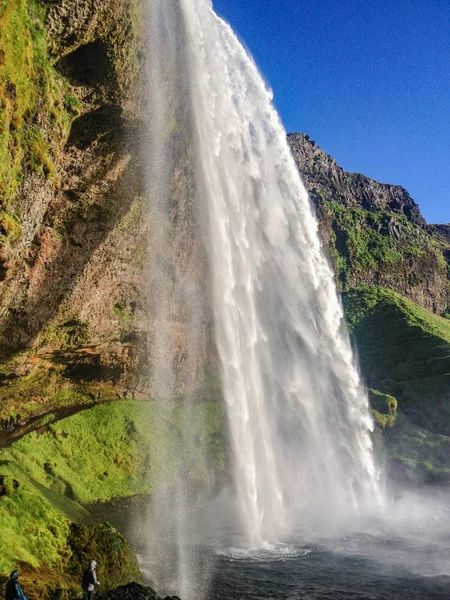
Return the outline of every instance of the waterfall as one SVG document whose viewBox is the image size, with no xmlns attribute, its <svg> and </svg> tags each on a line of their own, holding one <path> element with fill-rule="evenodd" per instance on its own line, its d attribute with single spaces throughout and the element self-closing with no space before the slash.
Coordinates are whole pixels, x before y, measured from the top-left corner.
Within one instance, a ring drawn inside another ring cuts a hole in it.
<svg viewBox="0 0 450 600">
<path fill-rule="evenodd" d="M 192 169 L 192 188 L 198 211 L 198 223 L 208 258 L 212 309 L 233 453 L 234 484 L 238 501 L 238 522 L 248 544 L 255 545 L 291 534 L 299 524 L 331 526 L 356 514 L 380 498 L 377 468 L 374 462 L 370 433 L 373 427 L 367 395 L 356 367 L 332 273 L 319 242 L 317 223 L 286 140 L 286 135 L 272 102 L 272 93 L 229 25 L 216 15 L 210 0 L 151 0 L 150 10 L 159 29 L 150 40 L 150 59 L 159 61 L 158 68 L 153 67 L 153 94 L 167 94 L 151 105 L 151 119 L 155 111 L 165 110 L 166 127 L 181 125 L 171 108 L 175 96 L 189 143 L 183 141 Z M 158 170 L 167 171 L 167 164 L 153 160 Z M 158 151 L 164 148 L 164 136 L 159 136 Z"/>
</svg>

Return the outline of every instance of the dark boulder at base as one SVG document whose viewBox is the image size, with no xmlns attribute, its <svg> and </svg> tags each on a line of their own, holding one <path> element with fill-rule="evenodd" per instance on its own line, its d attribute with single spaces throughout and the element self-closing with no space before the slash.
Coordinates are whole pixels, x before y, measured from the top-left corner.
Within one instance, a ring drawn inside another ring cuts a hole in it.
<svg viewBox="0 0 450 600">
<path fill-rule="evenodd" d="M 150 588 L 144 587 L 136 583 L 130 583 L 115 590 L 100 594 L 97 595 L 97 600 L 162 600 L 155 591 Z M 180 600 L 177 596 L 169 596 L 163 599 L 166 600 Z"/>
</svg>

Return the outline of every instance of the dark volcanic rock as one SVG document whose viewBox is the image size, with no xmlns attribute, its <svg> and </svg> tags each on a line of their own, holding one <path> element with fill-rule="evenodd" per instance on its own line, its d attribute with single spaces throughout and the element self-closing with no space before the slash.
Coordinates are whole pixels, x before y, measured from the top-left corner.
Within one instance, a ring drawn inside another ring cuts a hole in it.
<svg viewBox="0 0 450 600">
<path fill-rule="evenodd" d="M 155 591 L 150 588 L 144 587 L 136 583 L 132 583 L 121 587 L 120 587 L 115 590 L 105 593 L 100 594 L 97 596 L 98 600 L 161 600 Z M 175 596 L 171 597 L 167 597 L 163 600 L 179 600 L 179 598 Z"/>
<path fill-rule="evenodd" d="M 304 182 L 307 188 L 316 188 L 323 197 L 327 200 L 333 201 L 348 207 L 354 206 L 373 211 L 382 210 L 404 215 L 412 222 L 422 226 L 426 224 L 418 206 L 405 189 L 400 186 L 380 183 L 364 175 L 356 173 L 350 173 L 343 170 L 332 157 L 325 153 L 307 134 L 294 133 L 288 135 L 288 141 L 295 160 L 300 170 Z"/>
<path fill-rule="evenodd" d="M 363 175 L 345 172 L 339 165 L 305 134 L 289 134 L 288 139 L 293 155 L 315 208 L 319 224 L 319 233 L 333 265 L 338 285 L 343 292 L 365 285 L 381 285 L 397 292 L 439 315 L 446 312 L 449 302 L 450 225 L 426 225 L 417 204 L 403 187 L 379 183 Z"/>
<path fill-rule="evenodd" d="M 448 224 L 432 224 L 427 226 L 428 231 L 437 238 L 446 243 L 450 243 L 450 223 Z"/>
</svg>

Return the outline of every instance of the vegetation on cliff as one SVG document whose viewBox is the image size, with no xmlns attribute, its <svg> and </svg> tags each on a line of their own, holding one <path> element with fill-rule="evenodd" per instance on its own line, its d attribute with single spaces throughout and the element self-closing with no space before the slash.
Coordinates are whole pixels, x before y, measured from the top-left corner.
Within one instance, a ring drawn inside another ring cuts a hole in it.
<svg viewBox="0 0 450 600">
<path fill-rule="evenodd" d="M 439 244 L 423 230 L 402 215 L 395 215 L 382 211 L 375 212 L 355 207 L 345 207 L 335 202 L 322 200 L 322 210 L 331 221 L 330 242 L 330 252 L 337 270 L 337 276 L 343 291 L 349 291 L 357 281 L 369 281 L 374 274 L 387 267 L 400 270 L 405 261 L 414 261 L 425 258 L 434 263 L 436 269 L 446 273 L 447 265 Z M 312 190 L 310 195 L 318 202 L 318 193 Z"/>
<path fill-rule="evenodd" d="M 362 371 L 369 386 L 380 392 L 372 391 L 370 395 L 376 422 L 384 431 L 383 435 L 392 465 L 402 468 L 410 477 L 433 482 L 450 480 L 450 324 L 448 320 L 433 314 L 391 290 L 372 286 L 366 286 L 344 294 L 345 315 L 358 352 Z"/>
<path fill-rule="evenodd" d="M 27 168 L 48 177 L 53 174 L 55 169 L 53 158 L 54 152 L 67 137 L 71 120 L 78 110 L 78 102 L 70 93 L 68 87 L 52 66 L 47 46 L 46 32 L 44 27 L 45 11 L 35 0 L 11 0 L 0 4 L 0 197 L 4 210 L 9 209 L 9 203 L 18 187 L 23 183 Z M 4 234 L 14 235 L 20 222 L 20 213 L 6 213 L 3 217 Z M 14 228 L 12 220 L 17 220 Z"/>
<path fill-rule="evenodd" d="M 319 222 L 319 233 L 332 261 L 338 285 L 344 292 L 363 285 L 380 285 L 402 294 L 427 309 L 438 314 L 445 314 L 450 304 L 450 237 L 445 226 L 427 226 L 418 206 L 405 189 L 399 186 L 380 183 L 361 174 L 346 172 L 306 134 L 290 134 L 288 139 L 292 152 L 316 210 Z"/>
<path fill-rule="evenodd" d="M 392 395 L 399 401 L 399 407 L 414 422 L 438 433 L 450 434 L 450 324 L 447 319 L 432 314 L 418 306 L 411 301 L 385 288 L 365 287 L 344 294 L 344 301 L 347 321 L 356 341 L 362 369 L 370 387 Z"/>
</svg>

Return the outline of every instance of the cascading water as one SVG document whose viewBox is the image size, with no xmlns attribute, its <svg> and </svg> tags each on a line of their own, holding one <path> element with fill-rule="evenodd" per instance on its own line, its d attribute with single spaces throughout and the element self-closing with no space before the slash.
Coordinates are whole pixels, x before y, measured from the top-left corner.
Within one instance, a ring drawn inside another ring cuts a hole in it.
<svg viewBox="0 0 450 600">
<path fill-rule="evenodd" d="M 255 545 L 287 535 L 299 524 L 321 523 L 330 526 L 380 497 L 369 431 L 372 425 L 367 397 L 356 368 L 332 274 L 320 246 L 315 219 L 286 140 L 286 135 L 272 103 L 272 94 L 228 24 L 215 14 L 210 0 L 150 0 L 151 21 L 155 26 L 150 41 L 150 62 L 158 62 L 152 68 L 151 120 L 155 112 L 163 111 L 166 129 L 177 116 L 161 98 L 161 93 L 181 98 L 184 132 L 189 134 L 189 144 L 183 142 L 193 175 L 192 190 L 199 208 L 199 221 L 209 261 L 216 341 L 221 362 L 223 387 L 234 454 L 234 477 L 240 515 L 239 519 L 248 544 Z M 152 179 L 159 182 L 168 168 L 165 161 L 153 158 Z M 151 147 L 164 158 L 166 132 Z"/>
<path fill-rule="evenodd" d="M 348 512 L 349 504 L 372 503 L 378 494 L 377 476 L 369 433 L 371 426 L 367 396 L 358 375 L 330 269 L 322 251 L 308 197 L 287 144 L 286 135 L 271 101 L 273 96 L 230 27 L 214 13 L 210 0 L 180 0 L 185 21 L 191 99 L 196 131 L 197 168 L 210 259 L 217 343 L 222 364 L 223 384 L 235 456 L 235 479 L 245 528 L 252 543 L 275 538 L 292 527 L 300 515 L 332 521 Z"/>
</svg>

